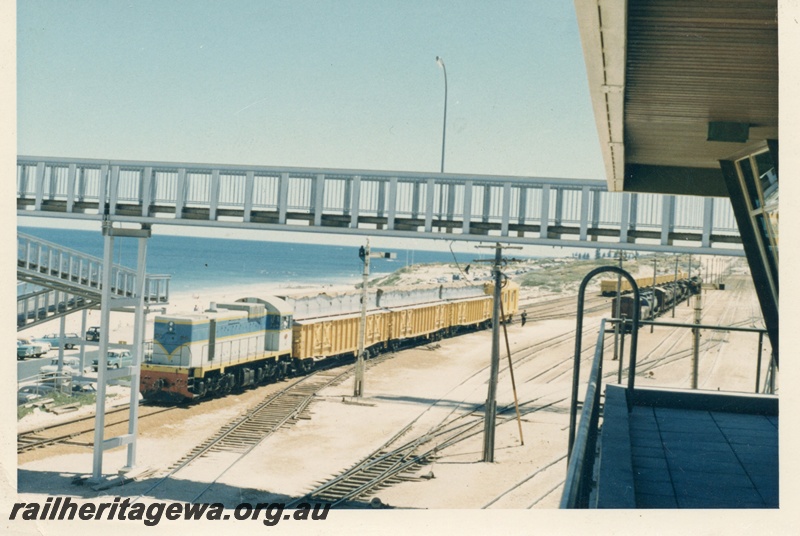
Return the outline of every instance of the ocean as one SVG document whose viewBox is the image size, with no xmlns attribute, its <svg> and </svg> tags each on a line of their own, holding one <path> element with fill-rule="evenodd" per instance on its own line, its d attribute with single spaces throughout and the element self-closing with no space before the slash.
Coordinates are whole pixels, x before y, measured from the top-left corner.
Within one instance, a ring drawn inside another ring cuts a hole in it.
<svg viewBox="0 0 800 536">
<path fill-rule="evenodd" d="M 193 292 L 232 286 L 284 283 L 322 285 L 355 283 L 361 280 L 363 264 L 358 255 L 358 247 L 284 242 L 272 242 L 223 238 L 182 237 L 167 235 L 154 235 L 148 240 L 147 269 L 148 274 L 167 274 L 171 276 L 170 292 Z M 20 226 L 19 231 L 92 256 L 103 257 L 103 240 L 101 232 Z M 393 251 L 397 259 L 372 258 L 370 264 L 370 275 L 391 273 L 409 264 L 438 263 L 452 263 L 455 257 L 444 245 L 442 251 L 414 250 L 401 249 Z M 138 240 L 122 238 L 115 240 L 114 262 L 135 268 L 137 257 Z M 488 258 L 488 253 L 456 253 L 455 258 L 463 265 L 471 263 L 477 258 Z"/>
</svg>

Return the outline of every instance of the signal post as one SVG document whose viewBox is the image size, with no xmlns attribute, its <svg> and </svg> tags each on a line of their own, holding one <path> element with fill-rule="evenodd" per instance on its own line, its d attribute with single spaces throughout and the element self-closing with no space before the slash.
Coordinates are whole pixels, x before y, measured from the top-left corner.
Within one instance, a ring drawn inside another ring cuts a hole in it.
<svg viewBox="0 0 800 536">
<path fill-rule="evenodd" d="M 370 250 L 369 239 L 367 239 L 366 244 L 359 249 L 359 256 L 363 263 L 362 297 L 361 298 L 361 315 L 359 327 L 359 334 L 356 363 L 355 368 L 354 397 L 359 397 L 363 396 L 364 373 L 365 367 L 365 354 L 366 321 L 368 288 L 368 279 L 370 271 L 370 258 L 383 258 L 392 259 L 396 257 L 395 253 L 383 252 L 373 252 Z"/>
</svg>

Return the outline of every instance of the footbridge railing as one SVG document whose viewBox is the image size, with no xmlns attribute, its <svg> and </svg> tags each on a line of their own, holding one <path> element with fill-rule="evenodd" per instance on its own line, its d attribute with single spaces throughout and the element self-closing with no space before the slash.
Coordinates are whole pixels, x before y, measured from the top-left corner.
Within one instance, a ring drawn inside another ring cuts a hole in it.
<svg viewBox="0 0 800 536">
<path fill-rule="evenodd" d="M 91 306 L 99 304 L 102 290 L 103 260 L 23 233 L 17 233 L 17 279 L 44 288 L 21 293 L 18 297 L 18 328 L 25 327 Z M 111 295 L 118 307 L 126 306 L 125 298 L 135 298 L 137 272 L 133 269 L 115 264 L 110 267 L 111 273 Z M 146 304 L 163 304 L 169 301 L 169 275 L 146 275 L 144 297 Z"/>
<path fill-rule="evenodd" d="M 23 283 L 25 287 L 24 292 L 18 292 L 17 299 L 17 330 L 24 329 L 75 312 L 99 306 L 99 300 L 82 295 Z"/>
<path fill-rule="evenodd" d="M 739 235 L 729 200 L 654 194 L 608 193 L 604 181 L 596 180 L 381 171 L 83 159 L 19 156 L 17 163 L 17 207 L 19 216 L 43 216 L 101 220 L 105 215 L 119 222 L 305 231 L 478 241 L 500 237 L 506 242 L 560 246 L 577 246 L 743 256 Z"/>
</svg>

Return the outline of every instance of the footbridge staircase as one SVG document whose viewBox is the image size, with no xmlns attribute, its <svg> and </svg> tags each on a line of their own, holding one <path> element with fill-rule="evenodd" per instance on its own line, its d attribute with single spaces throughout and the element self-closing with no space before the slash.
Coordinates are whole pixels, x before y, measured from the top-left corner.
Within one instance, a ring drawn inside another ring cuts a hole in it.
<svg viewBox="0 0 800 536">
<path fill-rule="evenodd" d="M 20 283 L 17 290 L 17 329 L 22 330 L 77 311 L 100 306 L 102 290 L 103 259 L 85 254 L 24 233 L 17 233 L 17 278 Z M 137 270 L 116 264 L 110 266 L 111 274 L 110 292 L 115 310 L 131 310 L 135 307 Z M 168 303 L 170 275 L 147 275 L 145 279 L 144 301 L 149 306 Z"/>
</svg>

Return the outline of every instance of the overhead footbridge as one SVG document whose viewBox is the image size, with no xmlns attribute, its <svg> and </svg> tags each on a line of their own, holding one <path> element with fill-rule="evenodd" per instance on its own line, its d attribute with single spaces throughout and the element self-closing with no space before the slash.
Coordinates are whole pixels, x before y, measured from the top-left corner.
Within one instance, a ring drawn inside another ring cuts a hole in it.
<svg viewBox="0 0 800 536">
<path fill-rule="evenodd" d="M 17 215 L 151 224 L 238 228 L 474 241 L 499 240 L 509 243 L 740 256 L 744 255 L 736 222 L 728 198 L 636 193 L 608 193 L 605 181 L 597 180 L 382 171 L 84 159 L 17 156 Z"/>
<path fill-rule="evenodd" d="M 104 260 L 22 233 L 18 233 L 17 280 L 28 284 L 18 288 L 17 305 L 17 329 L 20 330 L 85 309 L 99 306 L 101 301 Z M 111 278 L 110 294 L 116 310 L 131 309 L 135 306 L 137 271 L 114 263 L 110 268 Z M 144 301 L 149 306 L 168 303 L 170 275 L 147 275 L 145 279 Z"/>
</svg>

